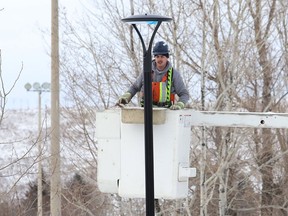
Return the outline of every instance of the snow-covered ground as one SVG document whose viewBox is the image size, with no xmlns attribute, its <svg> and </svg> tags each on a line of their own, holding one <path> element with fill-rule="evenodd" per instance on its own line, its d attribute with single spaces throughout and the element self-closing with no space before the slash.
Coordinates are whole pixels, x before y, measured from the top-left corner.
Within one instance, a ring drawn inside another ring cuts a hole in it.
<svg viewBox="0 0 288 216">
<path fill-rule="evenodd" d="M 28 108 L 24 110 L 6 110 L 5 114 L 0 126 L 0 193 L 2 196 L 17 192 L 18 196 L 22 196 L 24 192 L 28 189 L 29 183 L 35 182 L 37 178 L 38 166 L 38 162 L 41 158 L 44 171 L 49 179 L 50 137 L 49 139 L 50 123 L 50 114 L 49 110 L 42 110 L 41 116 L 42 120 L 42 138 L 39 140 L 38 123 L 38 109 L 29 110 Z M 75 119 L 61 119 L 61 164 L 62 178 L 63 182 L 67 180 L 76 173 L 86 172 L 87 167 L 93 167 L 94 165 L 92 157 L 96 149 L 88 148 L 86 144 L 82 142 L 83 138 L 79 135 L 75 134 L 69 135 L 69 130 L 75 127 Z M 41 151 L 39 148 L 39 141 L 41 144 Z M 77 139 L 78 138 L 79 144 L 77 144 Z"/>
</svg>

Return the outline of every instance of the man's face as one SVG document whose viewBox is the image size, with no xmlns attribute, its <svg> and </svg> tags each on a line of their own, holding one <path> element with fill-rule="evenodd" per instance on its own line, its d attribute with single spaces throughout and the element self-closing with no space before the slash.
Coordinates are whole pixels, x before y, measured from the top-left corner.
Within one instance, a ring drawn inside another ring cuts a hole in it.
<svg viewBox="0 0 288 216">
<path fill-rule="evenodd" d="M 166 56 L 162 55 L 156 55 L 155 58 L 156 66 L 158 70 L 162 70 L 166 67 L 168 59 Z"/>
</svg>

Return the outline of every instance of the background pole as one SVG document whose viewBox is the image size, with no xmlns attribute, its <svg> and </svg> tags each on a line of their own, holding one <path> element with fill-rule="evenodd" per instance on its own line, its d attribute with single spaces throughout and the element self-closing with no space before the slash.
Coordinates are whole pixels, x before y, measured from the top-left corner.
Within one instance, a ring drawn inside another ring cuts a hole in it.
<svg viewBox="0 0 288 216">
<path fill-rule="evenodd" d="M 60 167 L 60 134 L 59 129 L 60 125 L 59 116 L 59 42 L 58 19 L 58 0 L 52 0 L 51 26 L 52 30 L 51 31 L 51 166 L 50 170 L 51 174 L 51 181 L 50 202 L 51 216 L 61 216 L 61 190 Z"/>
</svg>

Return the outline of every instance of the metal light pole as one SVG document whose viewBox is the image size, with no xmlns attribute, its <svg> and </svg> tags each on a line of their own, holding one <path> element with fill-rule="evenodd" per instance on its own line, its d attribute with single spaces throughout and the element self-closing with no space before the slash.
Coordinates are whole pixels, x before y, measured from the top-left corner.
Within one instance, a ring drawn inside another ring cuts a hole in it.
<svg viewBox="0 0 288 216">
<path fill-rule="evenodd" d="M 122 19 L 123 22 L 131 23 L 140 38 L 143 49 L 143 57 L 144 89 L 144 119 L 145 153 L 145 170 L 146 204 L 146 215 L 150 216 L 154 216 L 154 165 L 153 142 L 153 125 L 152 98 L 152 94 L 151 73 L 152 69 L 151 62 L 152 61 L 151 52 L 153 40 L 157 31 L 163 21 L 164 22 L 170 21 L 173 19 L 168 17 L 157 15 L 133 15 L 129 17 Z M 152 35 L 147 50 L 142 36 L 136 25 L 138 23 L 146 23 L 151 24 L 157 23 Z"/>
<path fill-rule="evenodd" d="M 41 86 L 38 82 L 34 82 L 33 86 L 29 83 L 25 84 L 25 86 L 24 86 L 27 91 L 36 92 L 38 93 L 38 141 L 38 151 L 39 155 L 38 168 L 37 187 L 37 214 L 38 216 L 42 216 L 43 212 L 43 208 L 42 207 L 43 203 L 42 194 L 43 189 L 42 184 L 42 177 L 43 179 L 42 172 L 42 133 L 41 106 L 41 98 L 42 92 L 50 92 L 50 83 L 44 82 Z"/>
</svg>

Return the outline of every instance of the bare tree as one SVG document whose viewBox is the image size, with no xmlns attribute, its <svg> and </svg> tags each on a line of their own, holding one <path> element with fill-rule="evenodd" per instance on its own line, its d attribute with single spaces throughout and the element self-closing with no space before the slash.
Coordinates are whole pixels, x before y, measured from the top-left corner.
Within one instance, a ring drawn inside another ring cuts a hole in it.
<svg viewBox="0 0 288 216">
<path fill-rule="evenodd" d="M 5 109 L 7 102 L 8 95 L 9 95 L 15 86 L 17 82 L 20 77 L 21 73 L 23 69 L 23 63 L 22 63 L 20 71 L 17 76 L 15 80 L 12 84 L 8 89 L 5 86 L 5 82 L 3 78 L 2 63 L 2 53 L 0 48 L 0 126 L 3 119 L 5 111 Z"/>
<path fill-rule="evenodd" d="M 89 152 L 91 158 L 85 162 L 92 167 L 97 165 L 97 143 L 93 136 L 94 114 L 95 109 L 113 108 L 118 96 L 123 93 L 141 72 L 142 54 L 141 47 L 131 28 L 122 23 L 120 19 L 132 14 L 151 13 L 164 14 L 173 18 L 172 22 L 162 27 L 156 38 L 168 41 L 171 48 L 171 61 L 181 71 L 191 95 L 192 107 L 203 110 L 265 112 L 269 111 L 286 112 L 287 98 L 287 29 L 287 3 L 283 1 L 254 0 L 246 1 L 229 0 L 224 2 L 208 0 L 186 1 L 156 1 L 129 1 L 129 8 L 124 7 L 124 1 L 103 1 L 94 8 L 93 4 L 87 8 L 87 16 L 77 23 L 70 22 L 67 16 L 62 16 L 65 27 L 64 48 L 62 61 L 63 81 L 67 94 L 70 116 L 77 120 L 76 125 L 66 130 L 67 134 L 72 131 L 77 135 L 71 143 L 67 144 L 72 150 L 80 136 L 85 144 L 82 149 Z M 201 177 L 191 180 L 191 195 L 180 204 L 175 201 L 159 200 L 159 206 L 163 214 L 181 209 L 187 214 L 207 215 L 212 214 L 227 215 L 243 215 L 248 213 L 252 215 L 264 215 L 284 213 L 287 206 L 285 202 L 286 191 L 279 192 L 279 188 L 284 187 L 287 177 L 285 173 L 287 158 L 286 132 L 282 130 L 261 129 L 204 128 L 200 130 L 194 127 L 191 155 L 191 163 L 201 169 Z M 149 37 L 150 28 L 146 26 L 140 29 Z M 137 105 L 138 100 L 133 100 L 133 105 Z M 138 203 L 132 199 L 133 204 Z"/>
</svg>

